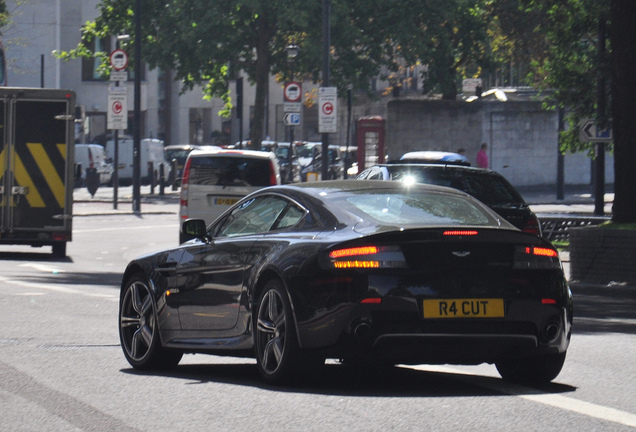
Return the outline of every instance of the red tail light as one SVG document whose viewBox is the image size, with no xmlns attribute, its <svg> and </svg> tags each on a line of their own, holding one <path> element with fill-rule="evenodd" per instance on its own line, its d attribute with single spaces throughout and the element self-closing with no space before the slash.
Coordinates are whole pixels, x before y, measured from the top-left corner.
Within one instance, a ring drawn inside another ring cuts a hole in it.
<svg viewBox="0 0 636 432">
<path fill-rule="evenodd" d="M 330 258 L 338 258 L 351 256 L 362 255 L 367 255 L 374 254 L 378 252 L 378 248 L 375 246 L 364 246 L 366 247 L 361 247 L 342 249 L 333 251 L 329 254 Z"/>
<path fill-rule="evenodd" d="M 447 230 L 449 231 L 444 231 L 443 235 L 446 236 L 471 236 L 478 235 L 478 231 L 474 230 Z"/>
<path fill-rule="evenodd" d="M 361 300 L 360 303 L 363 304 L 381 304 L 382 302 L 382 298 L 376 297 L 372 297 L 374 298 L 366 298 Z"/>
<path fill-rule="evenodd" d="M 191 158 L 188 158 L 183 170 L 182 178 L 181 183 L 180 200 L 181 214 L 181 219 L 184 220 L 188 219 L 189 216 L 183 212 L 187 209 L 188 203 L 188 188 L 190 172 L 191 164 Z"/>
<path fill-rule="evenodd" d="M 270 185 L 272 185 L 273 186 L 278 184 L 276 173 L 276 172 L 273 161 L 270 160 Z"/>
<path fill-rule="evenodd" d="M 550 248 L 534 247 L 526 247 L 526 253 L 529 254 L 550 257 L 557 257 L 559 253 L 555 250 Z"/>
<path fill-rule="evenodd" d="M 184 188 L 183 187 L 188 185 L 191 165 L 191 160 L 192 159 L 188 158 L 183 170 L 181 185 L 182 189 Z"/>
<path fill-rule="evenodd" d="M 407 267 L 405 258 L 401 250 L 398 246 L 362 246 L 360 247 L 337 249 L 330 252 L 328 256 L 328 267 L 342 269 L 360 269 L 383 268 L 403 268 Z"/>
<path fill-rule="evenodd" d="M 561 268 L 561 263 L 556 250 L 549 247 L 525 246 L 520 246 L 515 249 L 514 265 L 512 266 L 517 269 L 557 269 Z"/>
<path fill-rule="evenodd" d="M 542 234 L 540 224 L 536 216 L 532 215 L 533 216 L 529 217 L 524 226 L 522 229 L 523 232 L 535 235 L 540 237 Z"/>
</svg>

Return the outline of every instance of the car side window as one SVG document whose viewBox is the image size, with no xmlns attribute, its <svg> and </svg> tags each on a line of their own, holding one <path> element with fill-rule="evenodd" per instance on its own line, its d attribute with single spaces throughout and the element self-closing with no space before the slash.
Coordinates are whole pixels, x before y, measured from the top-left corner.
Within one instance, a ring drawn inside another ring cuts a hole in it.
<svg viewBox="0 0 636 432">
<path fill-rule="evenodd" d="M 273 229 L 281 229 L 290 227 L 295 225 L 302 219 L 306 212 L 295 205 L 290 203 L 287 209 L 277 223 Z"/>
<path fill-rule="evenodd" d="M 383 180 L 383 178 L 381 170 L 372 170 L 366 179 L 369 180 Z"/>
<path fill-rule="evenodd" d="M 366 179 L 370 172 L 371 171 L 367 169 L 363 171 L 355 177 L 357 178 L 355 179 L 362 180 Z"/>
<path fill-rule="evenodd" d="M 214 237 L 230 237 L 263 233 L 268 232 L 288 205 L 288 201 L 281 197 L 272 195 L 260 196 L 244 202 L 232 211 L 219 226 Z"/>
</svg>

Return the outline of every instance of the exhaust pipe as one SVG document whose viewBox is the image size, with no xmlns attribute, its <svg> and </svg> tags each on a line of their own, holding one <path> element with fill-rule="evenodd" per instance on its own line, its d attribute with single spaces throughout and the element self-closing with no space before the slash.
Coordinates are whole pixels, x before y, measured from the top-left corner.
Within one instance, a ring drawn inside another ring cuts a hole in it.
<svg viewBox="0 0 636 432">
<path fill-rule="evenodd" d="M 355 337 L 359 337 L 360 338 L 365 337 L 369 335 L 371 331 L 371 326 L 367 323 L 363 322 L 355 326 L 353 333 Z"/>
<path fill-rule="evenodd" d="M 556 323 L 548 323 L 544 329 L 542 334 L 545 339 L 549 342 L 556 340 L 560 333 L 560 328 L 558 324 Z"/>
</svg>

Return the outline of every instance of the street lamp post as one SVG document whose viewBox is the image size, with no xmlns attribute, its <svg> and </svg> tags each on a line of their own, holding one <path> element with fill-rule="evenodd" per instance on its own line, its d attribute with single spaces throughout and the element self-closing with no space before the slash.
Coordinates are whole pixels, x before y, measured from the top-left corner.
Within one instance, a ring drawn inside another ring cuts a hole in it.
<svg viewBox="0 0 636 432">
<path fill-rule="evenodd" d="M 114 129 L 114 158 L 113 187 L 113 208 L 116 209 L 118 208 L 118 197 L 119 175 L 118 171 L 119 161 L 119 129 Z M 116 39 L 116 48 L 119 49 L 121 41 L 126 41 L 131 37 L 127 34 L 119 34 Z M 115 85 L 118 86 L 121 84 L 117 81 Z"/>
<path fill-rule="evenodd" d="M 322 23 L 323 43 L 322 80 L 322 87 L 329 87 L 330 81 L 330 57 L 331 35 L 331 0 L 322 0 Z M 329 143 L 329 133 L 322 133 L 322 164 L 321 175 L 323 180 L 328 179 L 329 167 L 329 159 L 328 155 Z"/>
<path fill-rule="evenodd" d="M 294 134 L 294 126 L 290 124 L 289 131 L 290 143 L 288 153 L 288 181 L 292 184 L 294 180 L 293 175 L 293 161 L 292 154 L 293 156 Z M 297 57 L 299 53 L 299 47 L 294 44 L 289 44 L 285 49 L 287 56 L 289 62 L 291 67 L 291 81 L 294 82 L 294 64 Z"/>
<path fill-rule="evenodd" d="M 135 73 L 134 80 L 134 103 L 133 148 L 133 196 L 132 209 L 134 213 L 141 213 L 141 198 L 140 194 L 141 178 L 140 156 L 141 130 L 140 131 L 141 123 L 141 63 L 141 0 L 136 0 L 136 4 L 134 16 L 135 26 L 135 58 L 134 69 Z"/>
</svg>

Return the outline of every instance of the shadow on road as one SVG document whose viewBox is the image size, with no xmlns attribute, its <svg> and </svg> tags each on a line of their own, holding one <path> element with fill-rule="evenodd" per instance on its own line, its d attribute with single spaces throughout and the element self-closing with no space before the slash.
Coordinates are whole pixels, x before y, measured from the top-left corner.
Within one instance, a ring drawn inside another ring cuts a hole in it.
<svg viewBox="0 0 636 432">
<path fill-rule="evenodd" d="M 508 383 L 498 378 L 483 376 L 417 370 L 403 367 L 386 368 L 375 371 L 358 371 L 348 366 L 336 364 L 327 364 L 314 375 L 301 380 L 298 384 L 279 386 L 268 385 L 263 382 L 254 364 L 215 364 L 195 365 L 189 364 L 178 366 L 174 371 L 159 373 L 163 376 L 188 381 L 186 385 L 198 385 L 213 382 L 256 387 L 272 391 L 347 396 L 394 397 L 450 397 L 515 395 L 524 394 L 555 394 L 573 392 L 576 388 L 568 385 L 553 383 L 533 388 Z M 142 372 L 132 369 L 126 369 L 121 372 L 138 375 L 156 375 L 157 373 Z"/>
<path fill-rule="evenodd" d="M 115 289 L 119 289 L 122 281 L 122 273 L 83 273 L 75 272 L 71 273 L 61 272 L 54 275 L 54 276 L 46 274 L 41 276 L 26 276 L 21 278 L 23 281 L 35 284 L 39 283 L 52 284 L 58 284 L 64 286 L 94 285 L 95 286 L 110 286 Z"/>
<path fill-rule="evenodd" d="M 25 261 L 48 262 L 64 262 L 68 263 L 73 262 L 72 258 L 67 256 L 65 257 L 60 257 L 56 256 L 49 252 L 48 253 L 44 250 L 41 252 L 0 252 L 0 261 Z"/>
<path fill-rule="evenodd" d="M 574 323 L 573 328 L 574 334 L 617 333 L 636 334 L 636 288 L 628 286 L 607 286 L 576 284 L 572 284 L 571 288 L 573 293 L 574 301 Z"/>
</svg>

